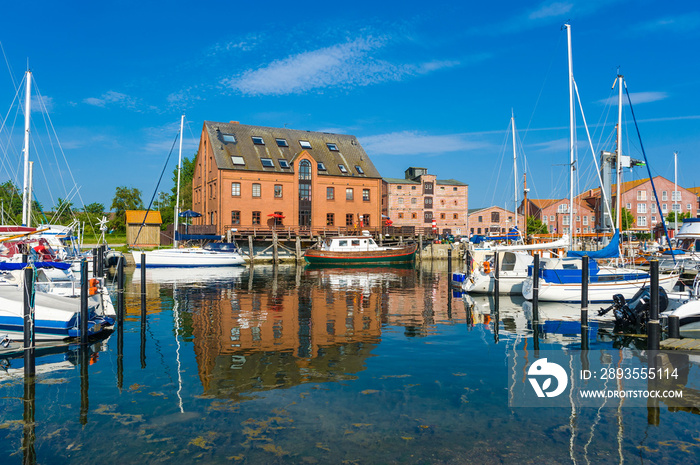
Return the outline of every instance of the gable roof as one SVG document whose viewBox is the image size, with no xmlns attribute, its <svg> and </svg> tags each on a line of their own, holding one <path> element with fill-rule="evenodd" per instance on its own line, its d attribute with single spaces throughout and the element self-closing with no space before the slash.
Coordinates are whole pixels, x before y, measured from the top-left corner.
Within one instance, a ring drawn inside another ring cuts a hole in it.
<svg viewBox="0 0 700 465">
<path fill-rule="evenodd" d="M 204 121 L 204 130 L 208 136 L 217 167 L 223 170 L 257 171 L 283 173 L 293 173 L 292 168 L 282 168 L 279 163 L 280 158 L 291 164 L 305 150 L 317 163 L 321 162 L 327 167 L 325 171 L 319 170 L 317 174 L 345 177 L 381 178 L 379 173 L 359 143 L 355 136 L 281 128 L 246 125 L 233 122 L 225 123 Z M 273 167 L 263 167 L 261 158 L 270 158 L 273 163 Z M 246 164 L 234 164 L 232 157 L 241 157 Z M 252 137 L 261 137 L 265 145 L 253 143 Z M 234 135 L 235 141 L 224 141 L 223 135 Z M 278 146 L 276 139 L 283 139 L 288 146 L 282 147 Z M 301 146 L 300 141 L 308 142 L 311 148 Z M 338 165 L 342 164 L 348 173 L 343 173 Z M 337 150 L 331 150 L 327 144 L 334 144 Z M 358 165 L 363 173 L 356 168 Z"/>
<path fill-rule="evenodd" d="M 569 200 L 567 199 L 530 199 L 529 197 L 528 202 L 532 204 L 536 207 L 540 209 L 543 209 L 552 205 L 560 202 L 563 200 Z"/>
<path fill-rule="evenodd" d="M 690 188 L 687 188 L 687 190 L 697 195 L 700 195 L 700 187 L 694 187 Z"/>
</svg>

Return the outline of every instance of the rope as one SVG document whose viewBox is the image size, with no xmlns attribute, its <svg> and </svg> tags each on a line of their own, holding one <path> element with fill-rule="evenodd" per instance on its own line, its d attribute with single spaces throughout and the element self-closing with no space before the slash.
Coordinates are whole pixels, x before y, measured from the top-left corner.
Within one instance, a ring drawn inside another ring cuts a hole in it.
<svg viewBox="0 0 700 465">
<path fill-rule="evenodd" d="M 649 164 L 643 145 L 635 114 L 633 108 L 629 92 L 625 81 L 625 90 L 638 137 L 640 143 L 640 147 L 644 158 L 656 202 L 658 211 L 659 211 L 665 235 L 671 251 L 673 253 L 673 250 L 663 214 L 659 201 Z M 675 255 L 671 252 L 671 256 L 675 265 L 676 262 Z"/>
<path fill-rule="evenodd" d="M 177 141 L 180 136 L 179 131 L 172 144 L 171 149 L 159 178 L 158 182 L 154 190 L 152 197 L 150 201 L 145 215 L 134 240 L 134 244 L 137 244 L 138 238 L 147 218 L 147 216 L 150 211 L 152 206 L 160 184 L 169 161 Z"/>
</svg>

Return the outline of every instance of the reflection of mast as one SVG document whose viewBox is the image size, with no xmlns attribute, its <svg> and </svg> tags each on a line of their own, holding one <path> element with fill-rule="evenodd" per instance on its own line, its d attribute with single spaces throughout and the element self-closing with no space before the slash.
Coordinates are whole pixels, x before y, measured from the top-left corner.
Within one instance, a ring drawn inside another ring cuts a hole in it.
<svg viewBox="0 0 700 465">
<path fill-rule="evenodd" d="M 177 370 L 178 378 L 178 389 L 177 394 L 179 401 L 179 408 L 181 413 L 184 413 L 183 400 L 181 395 L 182 387 L 181 365 L 180 354 L 179 327 L 179 305 L 177 297 L 177 284 L 173 284 L 173 319 L 175 339 L 177 348 L 176 349 Z"/>
</svg>

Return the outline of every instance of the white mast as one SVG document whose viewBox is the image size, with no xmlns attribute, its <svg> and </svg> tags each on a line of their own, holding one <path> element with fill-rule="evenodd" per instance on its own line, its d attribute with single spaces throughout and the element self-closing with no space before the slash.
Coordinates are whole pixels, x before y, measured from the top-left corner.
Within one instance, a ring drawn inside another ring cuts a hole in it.
<svg viewBox="0 0 700 465">
<path fill-rule="evenodd" d="M 512 109 L 511 123 L 512 125 L 513 153 L 513 159 L 514 181 L 514 212 L 515 226 L 518 227 L 518 216 L 517 212 L 518 204 L 518 180 L 517 169 L 516 148 L 516 144 L 515 127 L 513 111 Z"/>
<path fill-rule="evenodd" d="M 622 166 L 622 117 L 623 76 L 619 74 L 617 78 L 618 90 L 618 113 L 617 136 L 616 177 L 616 181 L 617 185 L 616 190 L 616 204 L 617 216 L 616 220 L 617 224 L 617 229 L 621 231 L 622 227 L 621 198 Z"/>
<path fill-rule="evenodd" d="M 571 32 L 571 27 L 569 24 L 565 24 L 567 31 L 568 55 L 569 89 L 570 123 L 570 196 L 569 211 L 570 241 L 569 248 L 571 249 L 573 244 L 574 228 L 573 204 L 574 174 L 574 153 L 575 141 L 574 124 L 575 126 L 574 116 L 573 67 L 572 53 Z"/>
<path fill-rule="evenodd" d="M 179 209 L 180 189 L 180 179 L 181 173 L 183 134 L 184 120 L 185 116 L 184 113 L 181 117 L 180 133 L 179 148 L 179 155 L 177 169 L 177 173 L 176 200 L 174 212 L 174 236 L 173 247 L 176 248 L 178 247 L 177 235 L 178 229 Z"/>
<path fill-rule="evenodd" d="M 674 200 L 676 196 L 677 186 L 677 160 L 678 152 L 674 152 L 674 191 L 672 195 L 672 208 L 674 212 L 674 217 L 675 229 L 674 238 L 676 238 L 678 233 L 678 212 L 675 208 Z M 680 198 L 679 203 L 680 205 Z"/>
<path fill-rule="evenodd" d="M 25 109 L 25 123 L 24 146 L 23 150 L 24 154 L 24 169 L 23 192 L 23 203 L 22 224 L 25 226 L 30 226 L 30 206 L 31 202 L 30 181 L 29 158 L 30 119 L 31 103 L 31 95 L 30 91 L 31 87 L 31 71 L 27 70 L 26 75 Z"/>
</svg>

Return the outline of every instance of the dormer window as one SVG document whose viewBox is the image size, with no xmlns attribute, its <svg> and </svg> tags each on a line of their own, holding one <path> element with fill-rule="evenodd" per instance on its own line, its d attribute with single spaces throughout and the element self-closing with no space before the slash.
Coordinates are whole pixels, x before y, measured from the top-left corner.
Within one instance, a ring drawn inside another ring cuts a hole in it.
<svg viewBox="0 0 700 465">
<path fill-rule="evenodd" d="M 333 143 L 326 143 L 327 146 L 330 151 L 339 151 L 337 145 Z"/>
<path fill-rule="evenodd" d="M 274 168 L 274 164 L 272 159 L 268 158 L 262 158 L 260 159 L 263 167 L 267 167 Z"/>
<path fill-rule="evenodd" d="M 363 175 L 364 173 L 363 169 L 358 165 L 355 165 L 355 168 L 358 174 Z"/>
<path fill-rule="evenodd" d="M 276 140 L 275 138 L 278 147 L 287 147 L 289 146 L 287 141 L 286 140 L 286 139 L 277 138 Z"/>
<path fill-rule="evenodd" d="M 231 134 L 223 134 L 223 141 L 226 142 L 235 143 L 236 141 L 235 135 Z"/>
<path fill-rule="evenodd" d="M 288 169 L 291 167 L 286 159 L 278 159 L 279 166 L 284 169 Z"/>
<path fill-rule="evenodd" d="M 262 137 L 254 136 L 252 136 L 252 140 L 255 145 L 265 145 L 264 141 Z"/>
<path fill-rule="evenodd" d="M 318 171 L 327 171 L 327 170 L 324 163 L 323 162 L 319 162 L 318 161 L 317 166 Z"/>
<path fill-rule="evenodd" d="M 348 173 L 348 171 L 344 165 L 343 164 L 339 164 L 338 167 L 342 173 Z"/>
<path fill-rule="evenodd" d="M 299 140 L 299 143 L 302 148 L 307 149 L 312 149 L 312 147 L 309 141 L 303 140 Z"/>
</svg>

